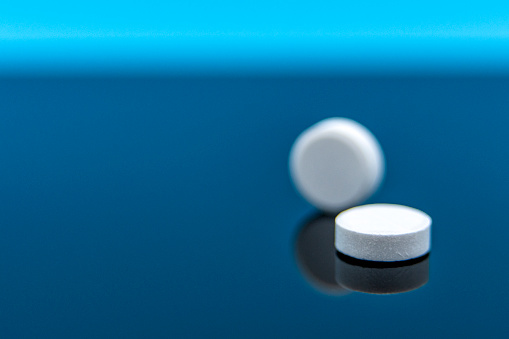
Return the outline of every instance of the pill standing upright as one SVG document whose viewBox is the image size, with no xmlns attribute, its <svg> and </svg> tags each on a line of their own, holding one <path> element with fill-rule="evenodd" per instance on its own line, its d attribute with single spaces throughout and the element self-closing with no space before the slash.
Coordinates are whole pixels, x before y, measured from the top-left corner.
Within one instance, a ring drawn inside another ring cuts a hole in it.
<svg viewBox="0 0 509 339">
<path fill-rule="evenodd" d="M 289 163 L 291 177 L 297 189 L 306 200 L 316 207 L 327 213 L 337 213 L 342 210 L 360 203 L 370 197 L 379 186 L 383 178 L 385 169 L 385 162 L 382 150 L 377 140 L 370 131 L 360 124 L 352 120 L 344 118 L 330 118 L 317 123 L 301 133 L 292 146 Z"/>
</svg>

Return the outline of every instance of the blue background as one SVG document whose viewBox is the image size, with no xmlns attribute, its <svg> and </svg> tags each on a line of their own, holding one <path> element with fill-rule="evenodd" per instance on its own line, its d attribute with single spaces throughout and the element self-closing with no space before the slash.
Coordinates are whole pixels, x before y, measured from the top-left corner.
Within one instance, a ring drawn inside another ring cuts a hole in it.
<svg viewBox="0 0 509 339">
<path fill-rule="evenodd" d="M 226 336 L 261 337 L 371 336 L 428 338 L 432 336 L 504 336 L 509 333 L 506 317 L 509 299 L 507 261 L 507 198 L 509 79 L 505 78 L 218 78 L 102 78 L 62 78 L 3 79 L 0 83 L 0 176 L 1 180 L 0 211 L 0 331 L 3 337 L 222 337 Z M 369 202 L 399 203 L 419 208 L 430 214 L 434 221 L 429 283 L 416 291 L 389 296 L 354 293 L 335 298 L 314 290 L 301 275 L 295 257 L 295 239 L 303 222 L 315 211 L 295 193 L 288 175 L 287 158 L 292 142 L 302 130 L 328 116 L 345 116 L 363 123 L 378 137 L 387 157 L 387 176 L 382 188 Z"/>
<path fill-rule="evenodd" d="M 9 1 L 0 5 L 0 338 L 181 337 L 416 337 L 508 337 L 507 211 L 509 155 L 509 5 L 507 1 L 413 3 L 402 1 L 313 2 L 261 1 L 243 3 L 190 1 L 181 4 L 153 1 L 132 3 L 91 1 L 85 5 L 61 1 Z M 429 283 L 416 291 L 388 296 L 354 293 L 333 297 L 314 289 L 300 272 L 295 254 L 296 240 L 304 222 L 317 212 L 293 190 L 286 163 L 292 142 L 307 127 L 330 116 L 345 116 L 366 125 L 379 139 L 387 158 L 387 176 L 381 189 L 369 202 L 397 203 L 416 207 L 430 214 L 434 221 Z"/>
</svg>

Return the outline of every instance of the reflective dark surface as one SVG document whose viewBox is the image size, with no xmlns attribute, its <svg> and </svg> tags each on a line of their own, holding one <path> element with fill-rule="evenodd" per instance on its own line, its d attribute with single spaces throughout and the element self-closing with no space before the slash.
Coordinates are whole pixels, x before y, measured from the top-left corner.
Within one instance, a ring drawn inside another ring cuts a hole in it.
<svg viewBox="0 0 509 339">
<path fill-rule="evenodd" d="M 391 294 L 408 292 L 420 288 L 428 282 L 429 276 L 429 255 L 403 262 L 384 263 L 378 262 L 369 262 L 354 259 L 341 254 L 337 253 L 335 270 L 337 283 L 344 288 L 355 291 L 374 294 Z"/>
<path fill-rule="evenodd" d="M 318 214 L 305 222 L 299 229 L 295 243 L 296 259 L 299 267 L 303 275 L 313 287 L 324 293 L 334 295 L 342 295 L 350 292 L 337 282 L 336 275 L 336 251 L 334 245 L 334 217 L 326 215 Z"/>
<path fill-rule="evenodd" d="M 427 283 L 429 278 L 429 254 L 415 259 L 397 262 L 380 262 L 360 260 L 348 256 L 336 251 L 334 244 L 335 217 L 328 215 L 318 214 L 305 222 L 298 232 L 296 242 L 296 257 L 297 263 L 307 281 L 320 292 L 333 295 L 344 295 L 353 291 L 375 294 L 392 294 L 408 292 L 421 287 Z"/>
<path fill-rule="evenodd" d="M 509 78 L 349 78 L 327 79 L 305 78 L 278 78 L 68 79 L 0 79 L 0 327 L 1 338 L 37 337 L 41 338 L 236 337 L 347 338 L 372 337 L 508 337 L 507 309 L 509 294 L 507 200 L 509 189 Z M 329 116 L 345 116 L 366 125 L 379 139 L 387 158 L 387 176 L 379 192 L 369 202 L 399 203 L 421 209 L 433 218 L 432 239 L 428 283 L 409 292 L 386 295 L 339 292 L 334 286 L 336 258 L 328 248 L 323 268 L 313 269 L 314 258 L 299 241 L 299 231 L 316 211 L 298 196 L 289 180 L 287 158 L 292 142 L 303 129 Z"/>
</svg>

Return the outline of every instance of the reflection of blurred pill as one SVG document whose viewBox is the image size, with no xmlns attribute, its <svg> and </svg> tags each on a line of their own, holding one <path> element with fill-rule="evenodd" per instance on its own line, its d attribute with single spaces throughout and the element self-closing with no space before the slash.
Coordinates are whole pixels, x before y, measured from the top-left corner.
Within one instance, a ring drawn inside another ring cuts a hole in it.
<svg viewBox="0 0 509 339">
<path fill-rule="evenodd" d="M 425 213 L 413 208 L 400 205 L 384 204 L 371 204 L 352 208 L 341 213 L 336 217 L 335 236 L 335 246 L 338 251 L 354 258 L 375 261 L 401 261 L 419 257 L 429 252 L 430 246 L 430 238 L 431 218 Z"/>
<path fill-rule="evenodd" d="M 323 211 L 333 213 L 362 202 L 370 196 L 378 187 L 384 175 L 384 157 L 379 144 L 374 136 L 365 127 L 354 121 L 343 118 L 330 118 L 313 125 L 302 133 L 295 142 L 290 153 L 290 172 L 295 185 L 298 190 L 306 200 Z"/>
<path fill-rule="evenodd" d="M 335 276 L 335 263 L 336 251 L 334 245 L 334 230 L 335 226 L 334 217 L 325 215 L 321 215 L 306 221 L 305 225 L 299 230 L 295 244 L 297 262 L 301 271 L 308 282 L 319 291 L 327 294 L 336 295 L 343 295 L 350 292 L 337 284 Z"/>
</svg>

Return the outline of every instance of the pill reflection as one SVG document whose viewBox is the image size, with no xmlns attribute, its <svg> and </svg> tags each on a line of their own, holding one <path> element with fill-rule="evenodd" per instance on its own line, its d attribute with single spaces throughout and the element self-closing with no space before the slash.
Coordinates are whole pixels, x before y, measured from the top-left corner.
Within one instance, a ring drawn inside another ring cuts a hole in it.
<svg viewBox="0 0 509 339">
<path fill-rule="evenodd" d="M 336 253 L 336 282 L 345 288 L 355 291 L 373 294 L 391 294 L 407 292 L 420 288 L 428 282 L 429 276 L 429 254 L 419 258 L 401 262 L 377 262 L 360 260 L 349 257 L 340 253 Z"/>
<path fill-rule="evenodd" d="M 335 265 L 336 251 L 334 245 L 334 234 L 335 222 L 334 217 L 323 215 L 315 216 L 304 222 L 297 235 L 295 246 L 295 253 L 298 265 L 301 272 L 305 278 L 314 288 L 323 293 L 334 295 L 342 295 L 350 292 L 338 284 L 335 277 Z"/>
</svg>

